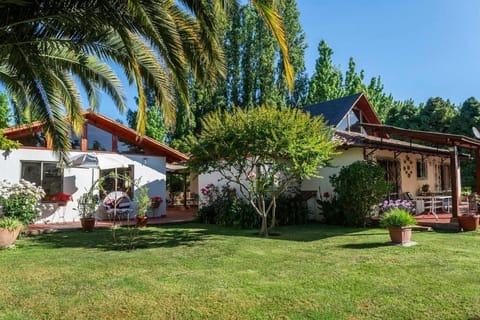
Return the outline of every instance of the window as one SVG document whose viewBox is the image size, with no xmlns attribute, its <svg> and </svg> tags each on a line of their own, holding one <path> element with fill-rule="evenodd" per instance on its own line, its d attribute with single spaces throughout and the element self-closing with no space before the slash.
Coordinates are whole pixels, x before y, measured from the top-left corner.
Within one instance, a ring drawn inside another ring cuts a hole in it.
<svg viewBox="0 0 480 320">
<path fill-rule="evenodd" d="M 30 135 L 24 136 L 17 139 L 16 140 L 22 144 L 22 146 L 32 147 L 45 148 L 47 147 L 46 139 L 43 133 L 39 132 L 35 132 Z"/>
<path fill-rule="evenodd" d="M 41 186 L 44 190 L 47 196 L 50 196 L 55 194 L 62 193 L 63 189 L 63 175 L 61 171 L 57 166 L 57 162 L 33 162 L 21 161 L 21 178 L 36 184 L 37 186 Z"/>
<path fill-rule="evenodd" d="M 88 124 L 87 127 L 87 149 L 89 150 L 108 151 L 112 151 L 112 134 L 92 125 Z"/>
<path fill-rule="evenodd" d="M 377 162 L 379 166 L 381 166 L 385 171 L 385 181 L 387 181 L 391 187 L 389 195 L 388 194 L 388 199 L 398 199 L 399 194 L 401 187 L 401 176 L 400 165 L 399 161 L 391 159 L 379 159 Z"/>
<path fill-rule="evenodd" d="M 417 160 L 417 165 L 416 163 L 417 171 L 417 179 L 427 179 L 427 164 L 425 160 L 423 159 L 419 160 Z"/>
<path fill-rule="evenodd" d="M 71 149 L 74 150 L 81 150 L 81 136 L 77 136 L 72 131 L 70 137 Z"/>
<path fill-rule="evenodd" d="M 351 110 L 345 117 L 337 127 L 339 130 L 355 132 L 366 134 L 366 133 L 361 125 L 362 121 L 360 120 L 361 116 L 361 112 L 359 110 L 358 113 L 360 114 L 360 118 L 357 116 L 354 110 Z"/>
<path fill-rule="evenodd" d="M 144 154 L 144 149 L 139 146 L 131 144 L 118 137 L 118 151 L 119 153 L 130 154 Z"/>
<path fill-rule="evenodd" d="M 133 200 L 133 189 L 132 183 L 134 175 L 133 174 L 133 166 L 129 166 L 128 168 L 119 168 L 103 170 L 100 171 L 100 177 L 104 177 L 110 174 L 114 175 L 116 172 L 117 178 L 116 180 L 114 176 L 105 179 L 102 184 L 102 198 L 111 192 L 115 191 L 122 191 L 128 194 L 128 196 Z"/>
</svg>

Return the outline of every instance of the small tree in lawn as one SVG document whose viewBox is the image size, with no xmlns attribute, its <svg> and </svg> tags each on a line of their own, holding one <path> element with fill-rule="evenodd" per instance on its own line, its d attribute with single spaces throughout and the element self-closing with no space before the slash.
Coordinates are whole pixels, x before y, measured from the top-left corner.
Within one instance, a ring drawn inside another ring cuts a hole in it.
<svg viewBox="0 0 480 320">
<path fill-rule="evenodd" d="M 250 203 L 261 218 L 261 235 L 268 236 L 269 229 L 267 222 L 271 214 L 271 221 L 270 228 L 275 225 L 276 200 L 279 194 L 285 191 L 292 181 L 308 178 L 317 175 L 319 167 L 325 166 L 327 162 L 335 153 L 336 143 L 332 138 L 332 129 L 327 126 L 321 117 L 312 118 L 298 109 L 283 109 L 262 106 L 257 108 L 248 110 L 234 109 L 232 114 L 225 112 L 217 112 L 207 115 L 203 120 L 202 130 L 198 136 L 191 136 L 186 139 L 191 148 L 190 168 L 198 173 L 211 172 L 219 172 L 226 181 L 237 184 L 240 192 Z"/>
</svg>

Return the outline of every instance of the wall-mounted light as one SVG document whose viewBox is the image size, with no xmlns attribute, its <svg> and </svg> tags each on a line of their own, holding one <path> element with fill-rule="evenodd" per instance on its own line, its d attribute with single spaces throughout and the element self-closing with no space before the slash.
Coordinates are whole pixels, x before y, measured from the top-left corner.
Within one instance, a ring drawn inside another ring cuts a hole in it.
<svg viewBox="0 0 480 320">
<path fill-rule="evenodd" d="M 10 154 L 12 152 L 8 150 L 7 150 L 2 153 L 2 154 L 4 158 L 4 160 L 6 160 Z"/>
<path fill-rule="evenodd" d="M 143 160 L 143 165 L 147 165 L 148 159 L 149 158 L 144 157 Z"/>
</svg>

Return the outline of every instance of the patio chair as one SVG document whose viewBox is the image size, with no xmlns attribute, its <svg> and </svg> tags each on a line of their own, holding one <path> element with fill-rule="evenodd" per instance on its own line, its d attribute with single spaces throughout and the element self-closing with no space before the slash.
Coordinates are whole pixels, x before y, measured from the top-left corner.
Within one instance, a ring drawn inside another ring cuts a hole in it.
<svg viewBox="0 0 480 320">
<path fill-rule="evenodd" d="M 133 211 L 132 205 L 133 203 L 129 196 L 125 192 L 121 191 L 117 191 L 107 194 L 102 203 L 105 210 L 110 220 L 131 218 Z"/>
</svg>

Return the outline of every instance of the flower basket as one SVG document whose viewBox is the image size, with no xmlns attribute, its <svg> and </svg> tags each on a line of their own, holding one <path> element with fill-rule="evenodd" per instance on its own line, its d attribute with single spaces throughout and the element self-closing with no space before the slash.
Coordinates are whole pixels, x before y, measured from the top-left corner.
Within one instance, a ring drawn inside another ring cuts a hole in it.
<svg viewBox="0 0 480 320">
<path fill-rule="evenodd" d="M 56 194 L 51 197 L 51 200 L 55 201 L 57 204 L 57 206 L 66 206 L 68 201 L 72 201 L 72 197 L 70 194 L 62 193 L 58 193 L 60 194 Z"/>
<path fill-rule="evenodd" d="M 157 196 L 158 197 L 154 197 L 150 198 L 151 202 L 151 207 L 152 209 L 156 209 L 160 207 L 160 206 L 163 201 L 163 199 L 162 198 Z"/>
<path fill-rule="evenodd" d="M 479 224 L 479 216 L 477 215 L 463 215 L 458 217 L 458 220 L 460 225 L 464 232 L 465 231 L 477 231 Z"/>
</svg>

